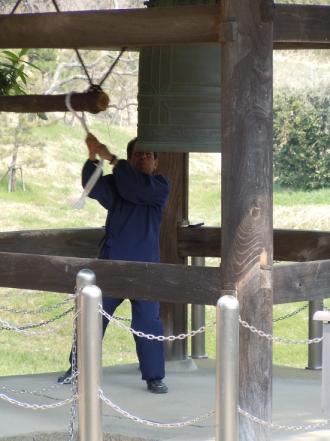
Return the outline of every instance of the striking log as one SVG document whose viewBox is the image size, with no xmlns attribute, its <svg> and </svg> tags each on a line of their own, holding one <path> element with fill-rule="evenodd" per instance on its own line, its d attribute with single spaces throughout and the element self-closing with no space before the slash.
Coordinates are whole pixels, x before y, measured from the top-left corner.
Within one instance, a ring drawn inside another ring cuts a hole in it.
<svg viewBox="0 0 330 441">
<path fill-rule="evenodd" d="M 73 292 L 75 284 L 75 278 L 78 271 L 84 268 L 89 268 L 95 272 L 97 285 L 102 289 L 103 295 L 119 298 L 140 298 L 180 304 L 189 303 L 199 303 L 214 304 L 217 298 L 220 284 L 218 268 L 207 268 L 168 264 L 143 263 L 51 256 L 45 256 L 28 254 L 6 253 L 0 252 L 0 286 L 5 287 L 67 293 Z"/>
<path fill-rule="evenodd" d="M 65 101 L 67 95 L 63 94 L 58 95 L 30 95 L 8 96 L 0 96 L 0 112 L 32 113 L 55 112 L 64 112 L 68 111 Z M 107 109 L 109 102 L 108 95 L 101 91 L 92 91 L 94 92 L 78 93 L 71 94 L 71 104 L 74 110 L 79 111 L 85 111 L 95 114 Z"/>
<path fill-rule="evenodd" d="M 274 259 L 282 261 L 310 261 L 315 260 L 330 259 L 330 232 L 276 229 L 273 232 L 274 254 Z M 180 255 L 185 256 L 221 257 L 221 228 L 213 227 L 180 227 L 178 233 L 178 250 Z"/>
<path fill-rule="evenodd" d="M 310 49 L 315 48 L 330 48 L 330 6 L 312 5 L 282 4 L 275 4 L 274 27 L 274 35 L 273 40 L 275 49 L 302 49 L 306 48 Z"/>
<path fill-rule="evenodd" d="M 116 49 L 124 47 L 133 48 L 154 45 L 191 43 L 196 42 L 211 42 L 221 40 L 220 15 L 220 5 L 204 6 L 166 7 L 139 9 L 67 12 L 56 13 L 0 15 L 0 48 L 70 48 L 93 49 Z"/>
<path fill-rule="evenodd" d="M 265 15 L 260 13 L 260 6 L 264 0 L 222 0 L 224 20 L 236 17 L 239 36 L 235 42 L 222 45 L 222 76 L 221 80 L 222 96 L 221 108 L 224 109 L 221 120 L 222 134 L 221 209 L 222 222 L 221 261 L 221 278 L 222 294 L 237 294 L 242 318 L 268 333 L 272 331 L 272 152 L 272 62 L 273 24 Z M 240 405 L 242 409 L 267 421 L 271 420 L 272 384 L 272 352 L 271 343 L 245 329 L 240 329 Z M 240 417 L 239 441 L 267 441 L 271 438 L 269 428 L 255 424 L 251 420 Z"/>
</svg>

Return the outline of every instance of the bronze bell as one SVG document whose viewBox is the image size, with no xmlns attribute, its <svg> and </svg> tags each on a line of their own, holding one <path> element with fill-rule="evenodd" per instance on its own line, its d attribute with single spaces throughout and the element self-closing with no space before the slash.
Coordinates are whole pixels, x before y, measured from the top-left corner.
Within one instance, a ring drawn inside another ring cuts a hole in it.
<svg viewBox="0 0 330 441">
<path fill-rule="evenodd" d="M 203 44 L 179 45 L 144 48 L 140 50 L 138 98 L 138 149 L 145 150 L 180 152 L 220 152 L 220 44 L 212 43 Z M 184 0 L 154 0 L 152 7 L 162 6 L 187 5 L 201 2 L 195 2 Z M 202 3 L 214 3 L 212 0 Z"/>
</svg>

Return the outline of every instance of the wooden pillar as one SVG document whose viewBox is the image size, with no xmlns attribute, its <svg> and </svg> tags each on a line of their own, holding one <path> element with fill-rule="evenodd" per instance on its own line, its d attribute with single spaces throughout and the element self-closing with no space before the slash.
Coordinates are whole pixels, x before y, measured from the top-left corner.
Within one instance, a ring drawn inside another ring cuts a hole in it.
<svg viewBox="0 0 330 441">
<path fill-rule="evenodd" d="M 163 220 L 160 239 L 161 243 L 161 262 L 181 264 L 185 263 L 185 258 L 178 256 L 178 249 L 177 226 L 183 219 L 187 219 L 188 211 L 188 154 L 184 153 L 161 153 L 159 156 L 159 172 L 168 178 L 171 183 L 171 192 L 168 205 Z M 187 305 L 183 304 L 161 303 L 161 317 L 164 324 L 166 334 L 176 335 L 187 331 Z M 166 361 L 183 360 L 187 358 L 187 339 L 171 342 L 167 342 L 165 346 Z"/>
<path fill-rule="evenodd" d="M 272 4 L 266 0 L 223 0 L 224 21 L 237 20 L 237 35 L 235 41 L 224 43 L 222 53 L 222 201 L 221 206 L 222 220 L 221 273 L 223 294 L 237 290 L 241 317 L 252 325 L 268 333 L 272 331 L 272 20 Z M 240 407 L 261 419 L 271 420 L 272 365 L 271 342 L 240 327 Z M 270 439 L 269 429 L 254 423 L 245 417 L 240 416 L 240 441 L 264 441 Z"/>
</svg>

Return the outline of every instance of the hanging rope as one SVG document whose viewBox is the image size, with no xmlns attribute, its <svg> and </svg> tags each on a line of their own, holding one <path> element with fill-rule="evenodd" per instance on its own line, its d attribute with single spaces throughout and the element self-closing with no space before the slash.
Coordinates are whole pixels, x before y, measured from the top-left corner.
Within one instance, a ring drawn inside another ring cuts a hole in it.
<svg viewBox="0 0 330 441">
<path fill-rule="evenodd" d="M 83 59 L 78 49 L 74 48 L 75 51 L 78 59 L 85 73 L 91 88 L 92 89 L 96 86 L 100 89 L 102 87 L 101 86 L 111 73 L 123 54 L 127 48 L 123 48 L 106 73 L 101 80 L 98 85 L 96 85 L 93 82 L 84 63 Z M 52 2 L 57 12 L 61 12 L 56 0 L 52 0 Z M 18 3 L 21 1 L 22 0 L 19 0 Z"/>
<path fill-rule="evenodd" d="M 87 69 L 81 56 L 78 49 L 76 48 L 74 48 L 74 50 L 81 65 L 85 73 L 87 78 L 90 85 L 91 87 L 93 84 L 93 83 Z M 52 2 L 57 12 L 61 12 L 56 0 L 52 0 Z"/>
<path fill-rule="evenodd" d="M 109 69 L 103 77 L 99 83 L 99 87 L 103 86 L 102 85 L 108 77 L 112 72 L 114 68 L 126 50 L 126 48 L 122 48 L 122 49 L 117 57 L 112 64 Z"/>
<path fill-rule="evenodd" d="M 10 13 L 10 14 L 14 14 L 14 13 L 20 4 L 22 0 L 18 0 L 14 6 L 11 12 Z"/>
<path fill-rule="evenodd" d="M 99 178 L 102 174 L 104 160 L 102 158 L 96 165 L 95 170 L 88 181 L 80 197 L 72 206 L 75 209 L 80 209 L 84 207 L 85 201 L 88 196 L 94 187 Z M 81 116 L 74 110 L 71 104 L 71 97 L 74 92 L 71 92 L 65 96 L 65 103 L 67 107 L 80 122 L 87 135 L 90 133 L 86 121 L 83 111 Z"/>
</svg>

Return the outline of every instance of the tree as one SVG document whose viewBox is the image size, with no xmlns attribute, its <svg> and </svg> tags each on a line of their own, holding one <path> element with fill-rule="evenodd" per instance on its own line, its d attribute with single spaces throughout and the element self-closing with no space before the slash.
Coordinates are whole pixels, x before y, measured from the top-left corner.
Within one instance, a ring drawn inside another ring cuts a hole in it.
<svg viewBox="0 0 330 441">
<path fill-rule="evenodd" d="M 28 75 L 27 70 L 30 69 L 39 69 L 38 67 L 30 62 L 27 57 L 28 49 L 23 49 L 17 52 L 5 50 L 0 52 L 0 95 L 20 95 L 26 93 Z M 28 123 L 33 118 L 22 115 L 18 115 L 14 131 L 14 141 L 11 153 L 11 160 L 6 173 L 2 176 L 1 180 L 5 178 L 8 174 L 8 191 L 10 192 L 15 191 L 18 171 L 20 172 L 23 186 L 23 189 L 25 189 L 24 185 L 22 165 L 18 163 L 18 156 L 19 148 L 23 145 L 28 145 L 28 139 L 23 140 L 21 139 L 22 135 L 29 137 L 30 125 Z M 7 142 L 9 146 L 11 143 Z"/>
</svg>

